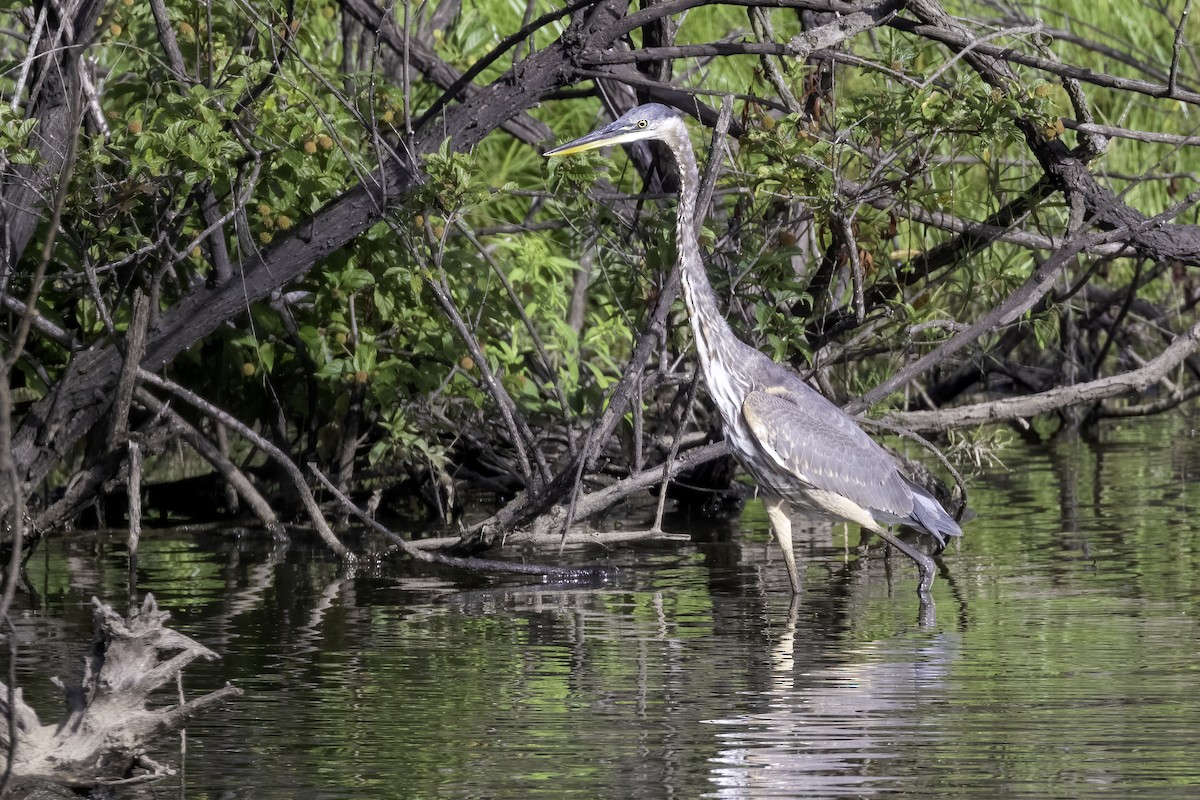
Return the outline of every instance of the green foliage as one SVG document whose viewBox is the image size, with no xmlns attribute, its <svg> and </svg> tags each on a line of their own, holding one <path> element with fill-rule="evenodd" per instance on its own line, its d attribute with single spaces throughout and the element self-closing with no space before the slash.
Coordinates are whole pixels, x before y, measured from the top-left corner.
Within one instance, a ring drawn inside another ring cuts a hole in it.
<svg viewBox="0 0 1200 800">
<path fill-rule="evenodd" d="M 417 192 L 416 204 L 435 207 L 442 211 L 464 212 L 488 199 L 491 189 L 483 171 L 483 166 L 472 156 L 452 150 L 448 138 L 437 153 L 426 155 L 422 160 L 426 179 L 423 192 Z"/>
<path fill-rule="evenodd" d="M 32 165 L 39 161 L 39 155 L 36 149 L 29 146 L 29 139 L 37 124 L 36 120 L 26 119 L 14 109 L 7 105 L 0 105 L 0 150 L 11 164 Z"/>
<path fill-rule="evenodd" d="M 623 370 L 633 336 L 672 262 L 673 202 L 643 197 L 605 207 L 614 191 L 638 197 L 646 184 L 619 151 L 545 161 L 534 148 L 499 133 L 465 153 L 450 139 L 419 157 L 424 182 L 385 221 L 321 261 L 284 301 L 251 305 L 237 325 L 222 329 L 176 364 L 174 377 L 262 425 L 283 413 L 292 443 L 330 458 L 346 445 L 378 471 L 444 465 L 462 425 L 496 423 L 481 369 L 488 366 L 535 425 L 591 413 Z M 974 318 L 1026 280 L 1035 264 L 1028 248 L 996 244 L 929 279 L 913 272 L 913 261 L 953 235 L 908 211 L 979 221 L 1028 189 L 1037 176 L 1016 118 L 1032 119 L 1047 138 L 1073 137 L 1057 120 L 1071 108 L 1063 89 L 1020 67 L 1017 85 L 1002 90 L 984 84 L 961 62 L 947 63 L 945 49 L 886 27 L 848 42 L 848 53 L 877 67 L 844 67 L 818 121 L 772 110 L 778 88 L 756 57 L 717 58 L 682 80 L 703 91 L 740 93 L 734 112 L 743 132 L 704 230 L 715 282 L 741 332 L 778 360 L 834 364 L 827 377 L 849 395 L 893 372 L 903 352 L 922 352 L 944 336 L 908 332 L 920 323 Z M 235 268 L 304 229 L 308 216 L 335 199 L 376 166 L 379 153 L 404 141 L 408 114 L 414 120 L 444 91 L 411 72 L 407 87 L 380 66 L 379 51 L 344 49 L 339 5 L 318 0 L 298 10 L 183 5 L 168 9 L 183 59 L 182 75 L 170 66 L 147 3 L 112 4 L 91 52 L 105 76 L 101 108 L 108 131 L 84 137 L 40 311 L 86 347 L 126 329 L 130 286 L 148 288 L 163 309 L 211 276 L 214 255 L 201 205 L 210 194 L 225 214 L 223 246 Z M 457 19 L 428 36 L 436 53 L 461 70 L 469 68 L 524 22 L 529 12 L 523 3 L 472 0 Z M 852 312 L 856 290 L 898 286 L 867 321 L 874 345 L 828 358 L 808 310 Z M 703 5 L 678 20 L 677 44 L 735 41 L 747 25 L 743 8 Z M 1134 141 L 1112 146 L 1102 168 L 1131 176 L 1149 167 L 1191 173 L 1193 154 Z M 1126 92 L 1090 88 L 1098 121 L 1148 122 L 1165 131 L 1190 132 L 1182 114 L 1163 120 L 1160 107 L 1129 103 Z M 1119 34 L 1150 63 L 1170 64 L 1172 30 L 1163 15 L 1142 14 Z M 563 140 L 595 127 L 597 103 L 586 98 L 547 102 L 533 111 Z M 0 106 L 0 148 L 11 165 L 34 164 L 33 124 L 3 102 Z M 39 366 L 24 375 L 34 397 L 66 369 L 71 354 L 54 344 L 33 342 Z M 845 230 L 850 230 L 861 275 L 853 276 L 844 253 L 826 290 L 811 289 L 811 276 Z M 1152 180 L 1135 186 L 1126 200 L 1152 210 L 1168 205 L 1179 186 Z M 811 68 L 793 59 L 774 59 L 779 77 L 798 98 L 810 88 Z M 1057 344 L 1058 320 L 1053 310 L 1023 320 L 1038 348 Z M 1028 227 L 1050 236 L 1065 230 L 1066 209 L 1043 202 Z M 443 281 L 478 350 L 466 344 L 429 288 Z M 780 42 L 800 32 L 794 13 L 780 9 L 766 12 Z M 1111 69 L 1092 53 L 1062 43 L 1060 53 L 1082 66 Z M 1101 277 L 1101 285 L 1122 286 L 1134 268 L 1118 260 Z M 566 24 L 564 20 L 533 33 L 522 48 L 547 46 Z M 1082 12 L 1079 0 L 1039 5 L 1046 18 Z M 1168 299 L 1177 288 L 1164 278 L 1144 286 L 1142 297 Z M 689 332 L 680 324 L 671 331 L 670 351 L 687 352 Z M 485 69 L 476 83 L 494 79 L 512 64 L 508 54 Z M 576 280 L 590 271 L 582 312 L 571 304 Z M 1123 0 L 1103 12 L 1122 15 L 1137 4 Z M 410 9 L 413 24 L 430 22 L 426 12 Z M 345 442 L 356 414 L 358 441 Z"/>
</svg>

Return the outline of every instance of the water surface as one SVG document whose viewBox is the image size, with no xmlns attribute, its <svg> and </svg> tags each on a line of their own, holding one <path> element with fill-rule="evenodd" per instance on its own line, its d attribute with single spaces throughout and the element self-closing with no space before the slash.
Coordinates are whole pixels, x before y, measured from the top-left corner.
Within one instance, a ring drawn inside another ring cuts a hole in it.
<svg viewBox="0 0 1200 800">
<path fill-rule="evenodd" d="M 380 558 L 350 572 L 313 546 L 270 547 L 255 534 L 159 532 L 142 541 L 137 592 L 153 592 L 179 629 L 222 654 L 221 661 L 193 666 L 184 676 L 191 696 L 232 681 L 247 694 L 189 727 L 185 757 L 172 739 L 153 755 L 182 769 L 178 779 L 129 796 L 209 798 L 733 798 L 920 797 L 981 798 L 1200 797 L 1200 647 L 1196 477 L 1200 456 L 1195 419 L 1105 428 L 1100 443 L 1066 442 L 1008 450 L 1000 467 L 972 481 L 975 518 L 943 558 L 932 625 L 919 624 L 915 568 L 878 548 L 862 554 L 856 533 L 826 525 L 796 543 L 804 561 L 805 595 L 794 604 L 760 504 L 729 521 L 668 518 L 666 528 L 693 532 L 695 543 L 568 549 L 563 562 L 617 567 L 617 580 L 603 587 L 552 587 L 514 578 L 485 578 Z M 44 542 L 28 568 L 35 595 L 19 599 L 19 681 L 45 720 L 57 715 L 56 693 L 46 676 L 72 674 L 89 637 L 91 596 L 126 607 L 126 559 L 122 541 L 81 536 Z M 628 528 L 647 521 L 639 510 L 622 522 Z"/>
</svg>

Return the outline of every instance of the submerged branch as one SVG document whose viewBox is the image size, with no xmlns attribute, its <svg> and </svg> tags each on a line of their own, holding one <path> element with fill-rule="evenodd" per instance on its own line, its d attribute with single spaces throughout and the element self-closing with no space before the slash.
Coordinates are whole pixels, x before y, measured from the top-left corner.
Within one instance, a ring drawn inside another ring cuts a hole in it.
<svg viewBox="0 0 1200 800">
<path fill-rule="evenodd" d="M 415 560 L 476 572 L 536 575 L 559 581 L 604 580 L 608 572 L 602 568 L 572 568 L 516 562 L 509 562 L 471 557 L 461 557 L 424 549 L 415 545 L 392 531 L 355 504 L 330 481 L 319 469 L 316 464 L 310 462 L 308 466 L 310 471 L 338 501 L 348 511 L 372 529 L 386 538 L 407 555 Z"/>
<path fill-rule="evenodd" d="M 290 456 L 232 415 L 175 383 L 145 370 L 139 370 L 139 378 L 149 384 L 165 390 L 188 403 L 216 421 L 229 427 L 269 455 L 272 459 L 290 478 L 309 517 L 322 539 L 332 552 L 346 560 L 353 561 L 355 556 L 336 537 L 322 513 L 299 468 Z"/>
</svg>

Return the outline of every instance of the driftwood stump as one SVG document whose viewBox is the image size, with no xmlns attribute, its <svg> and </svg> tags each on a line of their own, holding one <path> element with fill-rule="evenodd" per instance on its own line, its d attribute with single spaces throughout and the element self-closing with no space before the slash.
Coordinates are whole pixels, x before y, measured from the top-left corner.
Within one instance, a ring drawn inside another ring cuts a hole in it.
<svg viewBox="0 0 1200 800">
<path fill-rule="evenodd" d="M 59 722 L 44 726 L 17 688 L 11 712 L 16 738 L 12 767 L 13 786 L 50 785 L 85 788 L 145 782 L 173 774 L 173 770 L 146 757 L 144 747 L 152 740 L 181 727 L 197 714 L 229 698 L 240 695 L 242 690 L 230 685 L 183 704 L 150 708 L 148 704 L 151 693 L 176 678 L 185 666 L 198 657 L 213 659 L 218 655 L 188 637 L 163 626 L 170 613 L 158 609 L 152 595 L 147 595 L 141 609 L 126 620 L 94 597 L 95 636 L 93 646 L 85 660 L 82 680 L 77 686 L 53 677 L 52 681 L 64 691 L 66 710 Z M 9 689 L 0 683 L 0 774 L 7 764 L 9 748 Z"/>
</svg>

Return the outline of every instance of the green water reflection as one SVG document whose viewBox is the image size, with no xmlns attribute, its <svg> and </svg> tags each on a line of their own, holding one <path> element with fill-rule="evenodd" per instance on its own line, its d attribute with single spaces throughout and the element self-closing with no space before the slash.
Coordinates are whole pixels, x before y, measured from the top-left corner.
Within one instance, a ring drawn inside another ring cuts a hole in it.
<svg viewBox="0 0 1200 800">
<path fill-rule="evenodd" d="M 694 532 L 695 545 L 570 551 L 569 561 L 616 565 L 621 577 L 603 589 L 565 589 L 475 578 L 392 563 L 372 563 L 351 573 L 310 547 L 263 549 L 252 535 L 160 533 L 143 542 L 138 590 L 153 591 L 181 629 L 223 654 L 221 662 L 195 667 L 186 678 L 191 693 L 234 681 L 247 695 L 191 727 L 181 781 L 137 796 L 208 798 L 467 798 L 860 797 L 1051 798 L 1200 796 L 1200 693 L 1196 522 L 1200 445 L 1191 419 L 1107 428 L 1099 445 L 1065 442 L 1006 453 L 1007 467 L 973 483 L 976 518 L 949 554 L 935 590 L 937 621 L 927 629 L 917 625 L 916 574 L 906 560 L 858 554 L 856 535 L 826 528 L 797 543 L 805 560 L 806 594 L 794 607 L 760 507 L 752 504 L 735 523 L 673 519 L 667 527 Z M 32 587 L 19 620 L 21 684 L 46 717 L 56 700 L 45 676 L 71 672 L 90 631 L 88 600 L 94 594 L 122 605 L 127 590 L 121 542 L 57 539 L 43 545 L 28 570 Z M 155 756 L 178 765 L 169 741 Z"/>
</svg>

